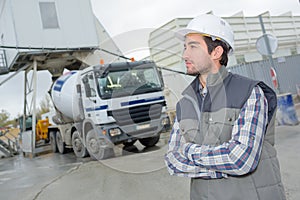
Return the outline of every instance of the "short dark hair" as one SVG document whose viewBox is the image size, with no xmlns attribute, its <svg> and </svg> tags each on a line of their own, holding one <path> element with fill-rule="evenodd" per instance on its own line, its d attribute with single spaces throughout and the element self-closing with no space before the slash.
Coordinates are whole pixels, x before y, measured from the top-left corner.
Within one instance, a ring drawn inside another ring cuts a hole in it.
<svg viewBox="0 0 300 200">
<path fill-rule="evenodd" d="M 221 60 L 219 61 L 221 65 L 227 66 L 228 60 L 228 55 L 230 48 L 226 43 L 220 40 L 217 40 L 217 39 L 213 41 L 211 37 L 207 36 L 204 36 L 204 39 L 208 48 L 208 53 L 211 54 L 211 53 L 217 46 L 221 46 L 223 48 L 223 52 Z"/>
</svg>

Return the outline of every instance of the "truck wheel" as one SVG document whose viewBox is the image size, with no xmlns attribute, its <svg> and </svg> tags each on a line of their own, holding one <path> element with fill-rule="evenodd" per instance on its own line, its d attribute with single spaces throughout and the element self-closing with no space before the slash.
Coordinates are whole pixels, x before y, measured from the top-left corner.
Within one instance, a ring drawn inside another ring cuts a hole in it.
<svg viewBox="0 0 300 200">
<path fill-rule="evenodd" d="M 56 142 L 58 150 L 61 154 L 67 153 L 66 152 L 65 144 L 63 140 L 60 132 L 58 130 L 56 133 Z"/>
<path fill-rule="evenodd" d="M 143 145 L 147 147 L 151 147 L 156 145 L 158 142 L 160 138 L 160 135 L 158 135 L 158 136 L 146 138 L 139 139 L 139 142 Z"/>
<path fill-rule="evenodd" d="M 53 152 L 53 153 L 57 153 L 58 151 L 57 145 L 56 142 L 56 133 L 54 131 L 50 131 L 49 136 L 50 134 L 50 140 L 51 148 Z"/>
<path fill-rule="evenodd" d="M 113 148 L 109 147 L 104 147 L 107 146 L 107 142 L 102 138 L 99 138 L 94 130 L 90 130 L 87 134 L 86 141 L 87 149 L 92 159 L 97 160 L 101 160 L 112 157 L 114 156 L 114 152 Z"/>
<path fill-rule="evenodd" d="M 78 131 L 75 131 L 72 136 L 72 145 L 74 153 L 77 156 L 75 157 L 83 158 L 87 156 L 88 154 L 88 152 L 82 141 L 82 140 Z"/>
</svg>

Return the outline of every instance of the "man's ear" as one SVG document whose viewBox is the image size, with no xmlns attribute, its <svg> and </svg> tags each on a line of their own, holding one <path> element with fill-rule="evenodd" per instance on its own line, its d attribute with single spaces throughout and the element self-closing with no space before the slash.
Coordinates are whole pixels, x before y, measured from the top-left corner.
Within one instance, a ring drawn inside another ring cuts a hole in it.
<svg viewBox="0 0 300 200">
<path fill-rule="evenodd" d="M 216 48 L 212 51 L 211 55 L 213 60 L 221 60 L 222 55 L 224 51 L 225 50 L 221 47 L 223 46 L 219 46 L 215 47 Z"/>
</svg>

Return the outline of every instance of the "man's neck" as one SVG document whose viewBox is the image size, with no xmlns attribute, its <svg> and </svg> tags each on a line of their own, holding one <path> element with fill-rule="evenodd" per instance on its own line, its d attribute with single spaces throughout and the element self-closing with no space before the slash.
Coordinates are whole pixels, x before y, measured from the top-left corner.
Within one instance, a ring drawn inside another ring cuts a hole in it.
<svg viewBox="0 0 300 200">
<path fill-rule="evenodd" d="M 206 87 L 207 79 L 209 73 L 213 74 L 219 73 L 218 72 L 222 66 L 223 65 L 218 64 L 220 63 L 214 63 L 216 64 L 215 67 L 212 68 L 210 72 L 206 74 L 201 74 L 199 77 L 200 84 L 201 84 L 204 89 Z"/>
<path fill-rule="evenodd" d="M 202 86 L 202 88 L 205 88 L 206 86 L 207 75 L 208 76 L 207 74 L 203 75 L 200 75 L 199 77 L 199 81 Z"/>
</svg>

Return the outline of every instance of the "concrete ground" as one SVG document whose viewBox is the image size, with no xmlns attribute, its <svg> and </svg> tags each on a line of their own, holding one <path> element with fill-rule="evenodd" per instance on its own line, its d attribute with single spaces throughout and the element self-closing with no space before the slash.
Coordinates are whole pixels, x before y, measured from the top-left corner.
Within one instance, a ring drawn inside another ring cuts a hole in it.
<svg viewBox="0 0 300 200">
<path fill-rule="evenodd" d="M 21 155 L 13 158 L 0 159 L 0 199 L 12 200 L 16 199 L 31 200 L 51 200 L 70 199 L 74 200 L 91 199 L 103 199 L 107 200 L 126 199 L 136 200 L 159 199 L 170 199 L 174 200 L 189 199 L 189 179 L 170 176 L 167 172 L 163 160 L 163 156 L 166 151 L 167 136 L 165 135 L 161 140 L 157 147 L 150 149 L 141 149 L 137 143 L 138 153 L 126 155 L 118 155 L 114 158 L 102 161 L 91 161 L 91 158 L 78 159 L 71 153 L 63 155 L 50 153 L 38 156 L 34 158 L 25 158 Z M 276 126 L 276 147 L 281 167 L 282 178 L 285 188 L 288 200 L 300 200 L 300 173 L 299 169 L 300 163 L 300 155 L 298 150 L 300 142 L 300 125 L 292 126 Z M 296 105 L 298 116 L 300 116 L 300 106 Z M 121 152 L 120 148 L 115 150 Z"/>
</svg>

